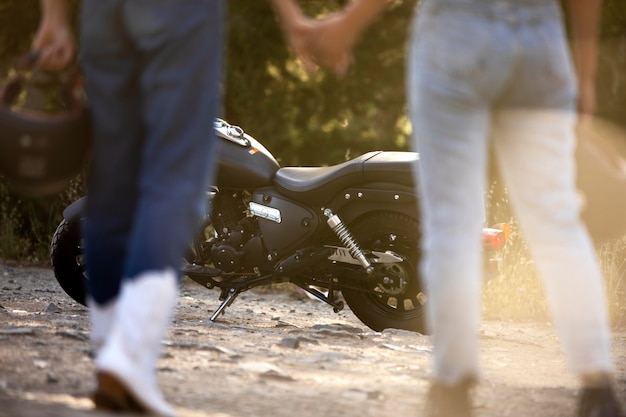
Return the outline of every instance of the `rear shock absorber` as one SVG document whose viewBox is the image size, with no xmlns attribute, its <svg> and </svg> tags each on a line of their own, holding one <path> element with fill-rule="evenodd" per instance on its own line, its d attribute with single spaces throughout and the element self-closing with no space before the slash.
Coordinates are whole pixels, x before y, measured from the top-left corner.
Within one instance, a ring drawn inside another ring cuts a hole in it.
<svg viewBox="0 0 626 417">
<path fill-rule="evenodd" d="M 336 234 L 342 243 L 348 250 L 351 256 L 352 256 L 360 262 L 368 274 L 373 272 L 374 268 L 366 257 L 356 241 L 339 216 L 333 213 L 331 209 L 326 208 L 324 211 L 324 215 L 328 218 L 327 223 L 329 226 Z"/>
</svg>

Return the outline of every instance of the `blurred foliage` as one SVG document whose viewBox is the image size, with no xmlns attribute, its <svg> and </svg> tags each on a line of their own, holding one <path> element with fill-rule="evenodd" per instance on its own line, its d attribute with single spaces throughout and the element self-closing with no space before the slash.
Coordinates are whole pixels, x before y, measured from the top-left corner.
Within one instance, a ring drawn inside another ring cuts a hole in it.
<svg viewBox="0 0 626 417">
<path fill-rule="evenodd" d="M 39 18 L 39 8 L 31 1 L 18 1 L 20 0 L 9 1 L 4 1 L 0 2 L 0 70 L 4 75 L 14 62 L 15 57 L 27 51 L 32 40 L 32 35 L 36 30 Z"/>
<path fill-rule="evenodd" d="M 598 115 L 619 125 L 626 129 L 626 3 L 622 0 L 604 0 L 601 44 L 597 83 Z"/>
<path fill-rule="evenodd" d="M 409 148 L 410 125 L 406 117 L 404 61 L 408 28 L 417 0 L 394 0 L 387 12 L 366 32 L 354 51 L 355 64 L 342 80 L 324 71 L 308 76 L 286 48 L 281 30 L 267 1 L 228 1 L 229 9 L 228 21 L 229 35 L 223 90 L 224 94 L 222 117 L 240 126 L 263 143 L 284 165 L 317 165 L 338 163 L 374 149 L 405 150 Z M 64 205 L 84 192 L 80 178 L 75 187 L 60 196 L 44 200 L 27 199 L 12 192 L 5 186 L 0 186 L 0 229 L 1 234 L 0 258 L 25 259 L 44 259 L 48 249 L 49 238 L 58 222 Z M 600 114 L 618 123 L 625 123 L 626 94 L 626 4 L 621 0 L 605 0 L 602 30 L 603 36 L 601 66 L 598 80 L 599 88 Z M 17 58 L 28 50 L 38 23 L 39 13 L 36 1 L 4 0 L 0 3 L 0 79 L 8 75 Z M 350 0 L 298 0 L 308 16 L 318 16 L 337 10 Z M 71 0 L 74 19 L 80 1 Z"/>
<path fill-rule="evenodd" d="M 364 35 L 354 53 L 355 64 L 342 80 L 326 72 L 320 72 L 309 77 L 293 58 L 285 46 L 280 29 L 267 2 L 261 1 L 248 2 L 230 1 L 229 40 L 224 109 L 225 118 L 232 123 L 240 125 L 267 146 L 284 165 L 313 165 L 337 163 L 373 149 L 407 149 L 407 127 L 405 115 L 404 66 L 406 34 L 415 1 L 406 0 L 395 4 Z M 328 0 L 324 1 L 301 1 L 308 16 L 315 16 L 339 9 L 344 2 Z"/>
<path fill-rule="evenodd" d="M 62 194 L 46 198 L 33 198 L 16 193 L 0 182 L 0 259 L 6 259 L 31 264 L 49 264 L 49 249 L 52 235 L 61 220 L 61 213 L 65 207 L 82 195 L 83 185 L 80 177 L 76 178 Z"/>
</svg>

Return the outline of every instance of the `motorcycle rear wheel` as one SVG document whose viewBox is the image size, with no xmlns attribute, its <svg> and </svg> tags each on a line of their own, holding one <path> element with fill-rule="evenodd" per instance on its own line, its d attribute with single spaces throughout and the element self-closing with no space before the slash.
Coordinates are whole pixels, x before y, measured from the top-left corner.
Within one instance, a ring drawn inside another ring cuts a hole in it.
<svg viewBox="0 0 626 417">
<path fill-rule="evenodd" d="M 84 255 L 84 249 L 82 245 L 80 226 L 80 220 L 68 221 L 64 219 L 59 225 L 54 233 L 51 244 L 51 259 L 52 267 L 56 279 L 64 291 L 73 299 L 82 305 L 86 305 L 86 300 L 87 278 L 85 270 Z"/>
<path fill-rule="evenodd" d="M 420 256 L 420 233 L 418 221 L 408 216 L 390 212 L 379 212 L 368 215 L 349 226 L 351 231 L 363 250 L 390 251 L 403 258 L 403 262 L 396 264 L 378 264 L 374 273 L 368 277 L 364 270 L 358 285 L 361 288 L 343 288 L 342 293 L 346 302 L 354 314 L 366 325 L 376 331 L 381 331 L 387 328 L 402 329 L 427 334 L 424 316 L 426 297 L 422 289 L 422 284 L 418 271 Z"/>
</svg>

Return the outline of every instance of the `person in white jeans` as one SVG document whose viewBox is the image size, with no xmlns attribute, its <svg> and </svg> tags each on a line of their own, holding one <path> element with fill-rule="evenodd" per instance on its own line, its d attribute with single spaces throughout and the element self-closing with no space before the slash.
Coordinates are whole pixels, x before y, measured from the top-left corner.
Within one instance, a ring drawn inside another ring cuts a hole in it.
<svg viewBox="0 0 626 417">
<path fill-rule="evenodd" d="M 541 0 L 506 1 L 468 0 L 425 0 L 418 16 L 411 40 L 408 76 L 415 146 L 420 153 L 419 179 L 424 225 L 424 257 L 422 271 L 428 285 L 430 318 L 435 335 L 435 375 L 441 382 L 454 383 L 464 376 L 478 374 L 476 329 L 479 321 L 481 276 L 480 232 L 483 222 L 483 193 L 487 179 L 487 149 L 492 146 L 515 214 L 540 274 L 544 280 L 552 312 L 571 368 L 578 373 L 612 370 L 609 348 L 609 332 L 603 281 L 590 239 L 579 216 L 580 204 L 576 189 L 574 164 L 576 81 L 567 50 L 560 11 L 554 2 Z M 473 43 L 462 42 L 470 33 Z"/>
<path fill-rule="evenodd" d="M 595 47 L 600 2 L 571 0 L 579 75 L 578 84 L 568 49 L 560 6 L 554 0 L 423 0 L 415 16 L 409 49 L 407 80 L 414 148 L 421 153 L 417 176 L 423 225 L 421 276 L 425 281 L 428 298 L 427 314 L 434 344 L 433 381 L 429 395 L 428 416 L 472 416 L 468 390 L 480 377 L 478 333 L 482 268 L 481 234 L 484 218 L 484 191 L 486 186 L 489 148 L 493 148 L 513 209 L 545 287 L 559 337 L 571 370 L 581 377 L 583 388 L 578 407 L 578 416 L 614 417 L 621 415 L 611 384 L 614 369 L 610 352 L 610 334 L 603 280 L 590 238 L 580 218 L 580 204 L 575 185 L 575 128 L 579 86 L 581 110 L 591 114 L 594 105 Z M 319 63 L 344 75 L 350 62 L 349 52 L 359 35 L 387 3 L 381 0 L 360 0 L 319 23 L 317 37 L 311 40 L 310 50 Z"/>
</svg>

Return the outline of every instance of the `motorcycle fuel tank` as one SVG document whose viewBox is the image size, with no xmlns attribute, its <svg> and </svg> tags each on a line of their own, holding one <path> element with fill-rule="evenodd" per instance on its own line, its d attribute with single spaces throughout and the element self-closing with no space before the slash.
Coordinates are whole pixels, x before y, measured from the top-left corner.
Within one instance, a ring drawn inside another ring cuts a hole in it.
<svg viewBox="0 0 626 417">
<path fill-rule="evenodd" d="M 221 139 L 217 146 L 218 154 L 216 178 L 216 184 L 217 188 L 250 189 L 271 185 L 273 179 L 276 172 L 280 167 L 273 155 L 261 144 L 255 139 L 243 131 L 240 127 L 231 125 L 223 120 L 215 119 L 215 134 Z"/>
</svg>

